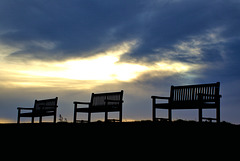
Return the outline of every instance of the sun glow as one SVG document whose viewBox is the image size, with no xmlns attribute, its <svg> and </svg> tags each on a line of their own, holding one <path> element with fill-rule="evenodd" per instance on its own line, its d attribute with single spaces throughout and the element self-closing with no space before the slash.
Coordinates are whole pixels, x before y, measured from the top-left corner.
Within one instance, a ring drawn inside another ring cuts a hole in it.
<svg viewBox="0 0 240 161">
<path fill-rule="evenodd" d="M 42 62 L 41 64 L 37 63 L 38 65 L 30 69 L 18 71 L 21 73 L 26 75 L 46 77 L 51 77 L 68 79 L 79 80 L 87 80 L 110 81 L 115 81 L 113 80 L 122 81 L 130 81 L 138 76 L 141 72 L 145 71 L 149 68 L 140 64 L 128 63 L 120 62 L 120 57 L 124 54 L 129 51 L 136 42 L 131 42 L 127 43 L 124 43 L 109 50 L 104 53 L 100 53 L 90 57 L 74 59 L 63 62 L 57 62 L 50 65 Z M 40 67 L 43 68 L 36 69 Z"/>
<path fill-rule="evenodd" d="M 100 56 L 96 57 L 93 59 L 88 59 L 70 60 L 66 62 L 59 64 L 55 64 L 55 66 L 62 68 L 63 68 L 63 70 L 58 72 L 49 73 L 49 75 L 53 75 L 55 77 L 60 77 L 69 79 L 82 80 L 96 80 L 111 81 L 116 80 L 125 81 L 129 81 L 132 79 L 136 78 L 139 72 L 144 72 L 147 68 L 147 67 L 140 65 L 136 64 L 122 63 L 118 63 L 119 59 L 119 56 L 116 56 L 108 55 L 106 56 Z"/>
<path fill-rule="evenodd" d="M 130 52 L 138 42 L 132 41 L 130 42 L 125 42 L 119 45 L 117 45 L 102 53 L 97 53 L 93 56 L 81 58 L 69 59 L 64 61 L 46 62 L 37 60 L 33 60 L 26 62 L 10 62 L 4 61 L 4 56 L 2 55 L 1 59 L 3 60 L 0 65 L 1 67 L 0 72 L 1 76 L 1 80 L 0 84 L 11 87 L 54 87 L 75 88 L 88 89 L 105 83 L 130 82 L 138 79 L 145 74 L 150 74 L 150 76 L 159 77 L 164 77 L 178 73 L 184 73 L 201 67 L 200 66 L 181 62 L 167 60 L 163 60 L 149 63 L 144 61 L 136 61 L 132 60 L 128 61 L 121 60 L 121 56 Z"/>
</svg>

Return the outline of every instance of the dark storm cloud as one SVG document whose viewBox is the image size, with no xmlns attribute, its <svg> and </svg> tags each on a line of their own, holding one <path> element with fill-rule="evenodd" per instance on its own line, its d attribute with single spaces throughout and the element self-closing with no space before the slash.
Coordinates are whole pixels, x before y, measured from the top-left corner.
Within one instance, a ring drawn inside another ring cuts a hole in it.
<svg viewBox="0 0 240 161">
<path fill-rule="evenodd" d="M 107 49 L 116 44 L 134 39 L 139 41 L 138 47 L 131 51 L 130 56 L 140 58 L 147 55 L 159 55 L 163 57 L 163 53 L 156 49 L 162 49 L 161 51 L 172 50 L 170 51 L 178 52 L 173 46 L 182 42 L 191 41 L 193 36 L 197 37 L 203 35 L 207 32 L 216 28 L 223 27 L 225 32 L 222 36 L 228 38 L 234 36 L 239 35 L 238 26 L 239 28 L 239 2 L 233 0 L 229 1 L 220 0 L 208 1 L 177 0 L 173 1 L 169 0 L 162 0 L 142 1 L 136 0 L 126 1 L 118 1 L 106 0 L 102 1 L 74 0 L 69 1 L 63 0 L 54 1 L 36 0 L 22 0 L 18 1 L 8 0 L 4 0 L 0 2 L 0 17 L 1 21 L 0 28 L 0 41 L 9 45 L 16 46 L 21 49 L 14 53 L 10 56 L 17 56 L 30 55 L 31 57 L 41 59 L 53 57 L 58 59 L 72 57 L 87 56 Z M 221 57 L 215 43 L 215 46 L 209 47 L 202 47 L 203 61 L 217 57 Z M 185 55 L 178 54 L 178 56 L 175 55 L 173 59 L 184 61 L 189 61 L 189 58 Z M 236 31 L 235 35 L 229 30 Z M 201 41 L 208 41 L 202 37 Z"/>
<path fill-rule="evenodd" d="M 224 30 L 223 39 L 229 34 L 227 38 L 231 37 L 233 29 L 235 34 L 240 35 L 240 31 L 236 29 L 239 28 L 240 22 L 238 21 L 240 17 L 239 3 L 231 1 L 180 1 L 177 3 L 171 3 L 171 1 L 160 8 L 158 5 L 152 6 L 152 10 L 155 11 L 153 16 L 148 26 L 144 36 L 142 38 L 142 45 L 135 52 L 141 55 L 148 54 L 160 54 L 158 53 L 154 53 L 154 49 L 161 48 L 175 51 L 174 45 L 185 41 L 186 42 L 191 41 L 193 37 L 198 37 L 198 40 L 208 43 L 209 40 L 202 36 L 212 30 L 222 27 Z M 213 57 L 218 57 L 220 52 L 219 51 L 218 45 L 224 46 L 228 44 L 212 44 L 210 41 L 210 45 L 215 45 L 213 46 L 200 46 L 204 50 L 202 55 L 206 56 L 205 60 L 209 58 L 213 58 L 208 54 L 213 52 L 213 48 L 215 49 Z M 174 57 L 177 59 L 181 57 Z"/>
<path fill-rule="evenodd" d="M 131 1 L 127 3 L 123 3 L 115 1 L 77 1 L 73 0 L 69 1 L 62 0 L 58 1 L 42 1 L 37 0 L 23 1 L 8 1 L 0 1 L 0 16 L 1 22 L 0 29 L 2 30 L 1 35 L 1 42 L 22 47 L 22 49 L 13 55 L 22 54 L 33 54 L 33 55 L 41 53 L 50 54 L 60 54 L 59 57 L 77 56 L 95 51 L 95 50 L 99 51 L 104 50 L 117 43 L 131 39 L 135 36 L 121 28 L 126 28 L 126 26 L 137 25 L 137 18 L 144 6 L 135 1 Z M 41 46 L 38 46 L 32 42 L 50 42 L 55 43 L 54 48 L 48 49 Z"/>
</svg>

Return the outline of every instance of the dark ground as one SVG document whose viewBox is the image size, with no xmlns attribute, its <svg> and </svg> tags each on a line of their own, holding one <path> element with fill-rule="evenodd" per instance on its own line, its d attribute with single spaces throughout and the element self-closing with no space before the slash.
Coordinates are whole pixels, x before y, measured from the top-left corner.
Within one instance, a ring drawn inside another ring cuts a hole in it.
<svg viewBox="0 0 240 161">
<path fill-rule="evenodd" d="M 41 124 L 37 123 L 33 124 L 29 123 L 13 124 L 0 124 L 0 130 L 2 133 L 19 134 L 29 134 L 33 133 L 36 135 L 48 136 L 49 135 L 59 136 L 64 135 L 75 135 L 79 136 L 84 135 L 88 136 L 92 135 L 96 137 L 101 136 L 101 135 L 110 137 L 115 135 L 115 136 L 119 135 L 124 136 L 127 134 L 148 135 L 153 135 L 157 136 L 166 135 L 175 135 L 188 134 L 192 133 L 193 135 L 197 135 L 203 133 L 204 135 L 208 134 L 221 135 L 224 133 L 238 133 L 240 130 L 240 125 L 237 125 L 226 122 L 217 123 L 203 122 L 201 123 L 193 121 L 188 121 L 179 120 L 172 122 L 155 122 L 149 121 L 127 122 L 123 122 L 121 123 L 117 122 L 107 123 L 103 122 L 81 123 L 74 124 L 72 123 L 55 123 L 57 124 L 49 123 L 43 123 Z"/>
<path fill-rule="evenodd" d="M 134 122 L 112 123 L 97 122 L 91 123 L 80 123 L 76 124 L 70 123 L 61 123 L 51 124 L 53 123 L 33 124 L 28 123 L 20 124 L 0 124 L 0 136 L 1 142 L 0 146 L 5 150 L 1 154 L 5 154 L 9 157 L 13 157 L 17 154 L 23 157 L 28 156 L 33 156 L 40 159 L 46 159 L 46 155 L 56 160 L 56 158 L 68 160 L 77 158 L 102 159 L 134 160 L 156 158 L 169 157 L 171 158 L 184 159 L 188 158 L 194 160 L 200 157 L 203 159 L 210 156 L 214 158 L 216 157 L 220 158 L 224 155 L 230 156 L 228 150 L 232 153 L 238 152 L 240 141 L 240 126 L 225 122 L 217 123 L 186 121 L 179 120 L 171 123 L 167 122 L 158 122 L 146 121 Z M 15 151 L 19 152 L 9 154 L 9 151 Z"/>
</svg>

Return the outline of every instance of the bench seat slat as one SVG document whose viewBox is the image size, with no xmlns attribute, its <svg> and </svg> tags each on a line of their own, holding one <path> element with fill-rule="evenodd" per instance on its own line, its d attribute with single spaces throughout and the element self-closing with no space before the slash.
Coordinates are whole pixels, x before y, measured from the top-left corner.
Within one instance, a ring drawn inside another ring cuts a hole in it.
<svg viewBox="0 0 240 161">
<path fill-rule="evenodd" d="M 216 108 L 216 105 L 214 104 L 203 103 L 202 105 L 197 104 L 193 102 L 192 103 L 190 102 L 179 102 L 181 101 L 171 104 L 167 103 L 163 103 L 155 104 L 154 106 L 155 108 L 166 109 L 200 109 L 198 108 L 207 109 L 212 109 Z"/>
<path fill-rule="evenodd" d="M 29 112 L 20 114 L 21 117 L 36 117 L 45 116 L 49 116 L 54 115 L 55 112 L 51 112 L 53 111 L 50 112 L 36 113 Z"/>
<path fill-rule="evenodd" d="M 99 107 L 96 107 L 92 108 L 78 108 L 77 107 L 76 112 L 88 112 L 86 113 L 91 112 L 93 113 L 94 112 L 109 112 L 118 111 L 121 109 L 119 108 L 111 108 Z"/>
</svg>

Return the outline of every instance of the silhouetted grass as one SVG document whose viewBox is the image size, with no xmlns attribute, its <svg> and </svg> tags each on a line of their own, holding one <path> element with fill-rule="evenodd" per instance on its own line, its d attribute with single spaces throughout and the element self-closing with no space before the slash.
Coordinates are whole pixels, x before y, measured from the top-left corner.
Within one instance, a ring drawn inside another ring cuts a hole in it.
<svg viewBox="0 0 240 161">
<path fill-rule="evenodd" d="M 154 147 L 158 148 L 159 145 L 163 150 L 166 147 L 171 148 L 175 146 L 183 145 L 189 148 L 201 145 L 203 146 L 215 144 L 216 145 L 224 143 L 233 143 L 239 140 L 240 126 L 225 122 L 218 123 L 220 124 L 205 122 L 201 123 L 193 121 L 188 121 L 178 120 L 173 122 L 156 122 L 148 121 L 126 122 L 118 123 L 120 122 L 110 123 L 101 122 L 83 123 L 79 123 L 75 124 L 71 123 L 57 123 L 55 124 L 51 123 L 33 124 L 29 123 L 17 124 L 0 124 L 0 138 L 10 142 L 4 142 L 8 145 L 14 143 L 29 148 L 29 145 L 36 146 L 43 145 L 55 148 L 62 147 L 62 145 L 76 147 L 80 146 L 83 150 L 86 147 L 100 150 L 102 146 L 109 148 L 108 150 L 113 150 L 116 146 L 125 148 L 125 146 L 136 148 Z"/>
<path fill-rule="evenodd" d="M 146 131 L 153 133 L 163 132 L 167 132 L 167 130 L 181 130 L 192 131 L 190 130 L 199 131 L 205 131 L 224 130 L 228 129 L 229 130 L 236 130 L 240 129 L 240 125 L 237 125 L 226 122 L 216 123 L 204 122 L 200 123 L 195 121 L 190 121 L 178 120 L 171 122 L 164 121 L 162 122 L 154 122 L 146 120 L 141 121 L 131 122 L 121 122 L 123 123 L 115 122 L 111 122 L 107 123 L 103 122 L 81 123 L 74 124 L 72 123 L 43 123 L 41 124 L 37 123 L 33 124 L 29 123 L 15 124 L 0 124 L 0 130 L 3 131 L 9 131 L 7 130 L 26 132 L 32 131 L 41 132 L 47 132 L 45 131 L 56 133 L 78 133 L 85 132 L 93 130 L 97 131 L 99 130 L 103 133 L 106 131 L 113 130 L 121 132 L 132 132 L 136 131 L 141 132 L 147 132 Z"/>
</svg>

